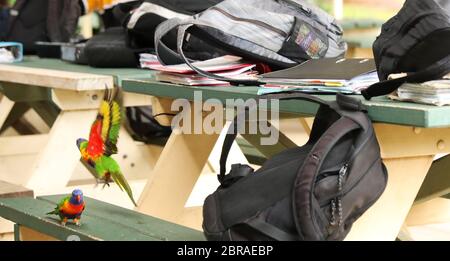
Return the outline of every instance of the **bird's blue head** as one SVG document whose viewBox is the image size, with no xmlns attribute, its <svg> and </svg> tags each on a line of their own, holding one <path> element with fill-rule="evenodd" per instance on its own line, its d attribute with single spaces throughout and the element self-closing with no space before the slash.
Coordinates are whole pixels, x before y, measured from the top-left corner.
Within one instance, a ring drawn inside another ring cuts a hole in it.
<svg viewBox="0 0 450 261">
<path fill-rule="evenodd" d="M 72 195 L 70 199 L 70 203 L 71 203 L 75 205 L 77 205 L 83 203 L 83 194 L 81 190 L 77 189 L 75 189 L 74 191 L 73 189 Z"/>
<path fill-rule="evenodd" d="M 86 146 L 88 141 L 86 139 L 80 138 L 76 140 L 76 143 L 79 150 L 80 148 L 80 150 Z"/>
</svg>

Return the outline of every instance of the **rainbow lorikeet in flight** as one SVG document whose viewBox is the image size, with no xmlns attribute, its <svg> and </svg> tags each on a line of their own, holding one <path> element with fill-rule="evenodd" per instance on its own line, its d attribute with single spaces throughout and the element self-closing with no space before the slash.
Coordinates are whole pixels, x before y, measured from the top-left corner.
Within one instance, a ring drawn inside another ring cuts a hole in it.
<svg viewBox="0 0 450 261">
<path fill-rule="evenodd" d="M 118 140 L 121 123 L 121 110 L 119 105 L 115 99 L 117 92 L 106 90 L 97 115 L 95 120 L 92 124 L 88 140 L 81 138 L 77 140 L 77 146 L 81 154 L 81 160 L 95 178 L 103 182 L 109 186 L 109 182 L 114 181 L 123 192 L 124 189 L 136 207 L 137 205 L 133 197 L 131 188 L 121 171 L 119 164 L 110 156 L 116 154 L 118 150 L 116 145 Z"/>
<path fill-rule="evenodd" d="M 72 193 L 72 195 L 64 198 L 59 202 L 53 211 L 47 213 L 47 215 L 57 215 L 60 217 L 62 225 L 65 225 L 69 219 L 72 219 L 76 225 L 80 226 L 80 219 L 83 212 L 85 208 L 85 203 L 83 199 L 83 194 L 81 190 L 75 189 Z"/>
</svg>

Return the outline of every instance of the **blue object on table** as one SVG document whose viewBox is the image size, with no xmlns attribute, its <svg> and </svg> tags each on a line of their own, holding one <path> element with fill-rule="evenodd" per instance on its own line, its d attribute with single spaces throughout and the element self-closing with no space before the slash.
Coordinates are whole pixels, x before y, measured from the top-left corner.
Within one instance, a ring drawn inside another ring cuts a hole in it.
<svg viewBox="0 0 450 261">
<path fill-rule="evenodd" d="M 19 62 L 23 60 L 23 46 L 21 43 L 15 42 L 0 42 L 0 49 L 4 48 L 11 52 L 13 54 L 14 58 L 13 62 Z"/>
</svg>

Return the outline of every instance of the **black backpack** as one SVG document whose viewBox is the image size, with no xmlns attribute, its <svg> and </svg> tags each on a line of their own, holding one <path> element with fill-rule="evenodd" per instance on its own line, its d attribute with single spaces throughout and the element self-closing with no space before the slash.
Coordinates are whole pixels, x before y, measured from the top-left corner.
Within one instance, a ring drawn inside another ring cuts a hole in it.
<svg viewBox="0 0 450 261">
<path fill-rule="evenodd" d="M 128 130 L 131 134 L 134 140 L 140 141 L 149 144 L 164 143 L 166 138 L 170 136 L 172 132 L 171 126 L 164 126 L 159 123 L 155 118 L 162 114 L 157 115 L 153 115 L 152 108 L 149 106 L 139 106 L 135 107 L 127 107 L 126 110 L 126 126 Z"/>
<path fill-rule="evenodd" d="M 74 35 L 77 28 L 79 16 L 82 14 L 83 10 L 79 0 L 43 0 L 39 1 L 23 0 L 17 0 L 11 9 L 5 37 L 7 41 L 14 41 L 23 43 L 25 54 L 32 54 L 36 52 L 36 47 L 35 42 L 68 42 Z"/>
<path fill-rule="evenodd" d="M 188 50 L 193 53 L 204 50 L 211 51 L 196 42 L 200 41 L 218 47 L 210 53 L 208 59 L 214 58 L 219 52 L 237 55 L 251 61 L 262 62 L 274 69 L 288 68 L 311 59 L 316 59 L 328 57 L 340 57 L 344 56 L 348 46 L 343 39 L 343 31 L 335 19 L 323 10 L 303 0 L 225 0 L 196 15 L 185 19 L 173 18 L 159 25 L 155 32 L 155 46 L 159 61 L 163 64 L 174 64 L 185 63 L 200 75 L 217 80 L 230 82 L 235 85 L 243 84 L 252 86 L 261 84 L 260 82 L 250 79 L 232 79 L 204 71 L 190 63 L 190 59 L 199 60 L 186 52 Z M 177 32 L 176 42 L 172 42 L 166 39 L 173 31 Z"/>
<path fill-rule="evenodd" d="M 219 188 L 205 200 L 203 208 L 203 231 L 208 240 L 342 240 L 349 232 L 353 223 L 377 200 L 384 191 L 387 181 L 387 171 L 381 159 L 379 146 L 370 120 L 362 104 L 353 98 L 337 94 L 336 102 L 326 102 L 318 98 L 303 94 L 280 94 L 267 96 L 273 99 L 301 99 L 320 104 L 312 129 L 309 141 L 303 146 L 288 149 L 274 156 L 265 162 L 261 168 L 255 171 L 247 165 L 233 164 L 231 170 L 226 176 L 226 161 L 232 143 L 236 137 L 236 119 L 231 126 L 225 139 L 220 160 Z"/>
<path fill-rule="evenodd" d="M 168 19 L 176 17 L 187 17 L 199 13 L 224 0 L 146 0 L 141 2 L 140 4 L 133 12 L 129 12 L 122 22 L 127 31 L 131 47 L 136 48 L 154 48 L 154 35 L 157 27 Z M 176 42 L 176 35 L 172 33 L 170 42 Z M 114 12 L 119 11 L 115 7 Z"/>
<path fill-rule="evenodd" d="M 377 67 L 380 82 L 373 85 L 367 89 L 362 91 L 363 96 L 367 99 L 377 96 L 385 95 L 394 91 L 402 84 L 406 82 L 417 83 L 438 79 L 450 72 L 450 5 L 439 5 L 435 0 L 407 0 L 399 13 L 384 24 L 381 33 L 374 43 L 373 48 L 374 56 Z M 407 76 L 391 80 L 386 80 L 389 75 L 394 73 L 407 73 Z"/>
</svg>

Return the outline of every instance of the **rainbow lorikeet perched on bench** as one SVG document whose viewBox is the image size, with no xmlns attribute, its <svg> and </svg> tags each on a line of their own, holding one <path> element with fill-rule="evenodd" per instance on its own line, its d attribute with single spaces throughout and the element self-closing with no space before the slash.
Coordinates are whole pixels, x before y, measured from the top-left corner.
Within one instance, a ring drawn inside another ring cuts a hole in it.
<svg viewBox="0 0 450 261">
<path fill-rule="evenodd" d="M 136 207 L 137 205 L 133 197 L 131 188 L 122 173 L 118 163 L 110 156 L 116 154 L 118 150 L 116 145 L 118 140 L 121 123 L 121 110 L 119 105 L 115 99 L 117 92 L 113 91 L 112 93 L 107 89 L 95 120 L 92 125 L 89 136 L 89 140 L 78 138 L 77 145 L 81 154 L 81 159 L 94 177 L 109 186 L 109 182 L 114 181 L 123 192 L 124 189 Z"/>
<path fill-rule="evenodd" d="M 83 194 L 81 190 L 75 189 L 72 193 L 72 195 L 64 198 L 59 202 L 53 211 L 47 213 L 47 215 L 57 215 L 60 217 L 62 225 L 65 225 L 69 219 L 72 219 L 76 225 L 80 226 L 80 219 L 83 212 L 85 208 L 85 203 L 83 199 Z"/>
</svg>

